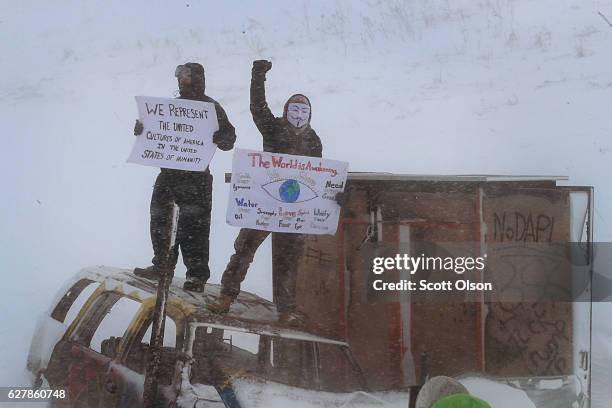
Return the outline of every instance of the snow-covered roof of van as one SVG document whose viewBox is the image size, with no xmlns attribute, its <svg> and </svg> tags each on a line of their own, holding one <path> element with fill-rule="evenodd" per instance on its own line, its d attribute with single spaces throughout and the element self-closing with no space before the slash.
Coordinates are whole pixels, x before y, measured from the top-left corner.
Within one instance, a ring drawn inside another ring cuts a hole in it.
<svg viewBox="0 0 612 408">
<path fill-rule="evenodd" d="M 541 175 L 480 175 L 476 174 L 472 175 L 448 175 L 414 174 L 403 174 L 384 172 L 348 172 L 348 180 L 379 181 L 402 181 L 447 182 L 518 182 L 549 181 L 553 182 L 560 181 L 567 181 L 569 176 Z M 225 183 L 231 182 L 231 173 L 225 173 Z"/>
<path fill-rule="evenodd" d="M 278 322 L 278 315 L 275 305 L 269 301 L 251 293 L 242 290 L 226 315 L 217 315 L 210 312 L 206 307 L 207 303 L 216 299 L 220 296 L 220 285 L 206 283 L 204 294 L 183 290 L 184 278 L 174 277 L 169 290 L 168 300 L 180 306 L 187 315 L 191 316 L 194 323 L 198 322 L 236 328 L 262 334 L 303 339 L 327 343 L 346 345 L 346 343 L 335 339 L 321 336 L 316 328 L 294 329 L 281 326 Z M 119 292 L 142 301 L 155 298 L 157 291 L 156 282 L 133 275 L 133 270 L 102 266 L 84 268 L 64 285 L 58 294 L 53 305 L 57 304 L 76 282 L 83 280 L 99 282 L 104 286 L 104 290 Z M 309 333 L 314 330 L 318 333 Z"/>
<path fill-rule="evenodd" d="M 370 180 L 393 181 L 434 181 L 457 182 L 505 182 L 528 181 L 563 181 L 568 180 L 568 176 L 556 176 L 518 175 L 431 175 L 409 174 L 401 174 L 381 172 L 349 172 L 348 177 L 349 180 Z"/>
</svg>

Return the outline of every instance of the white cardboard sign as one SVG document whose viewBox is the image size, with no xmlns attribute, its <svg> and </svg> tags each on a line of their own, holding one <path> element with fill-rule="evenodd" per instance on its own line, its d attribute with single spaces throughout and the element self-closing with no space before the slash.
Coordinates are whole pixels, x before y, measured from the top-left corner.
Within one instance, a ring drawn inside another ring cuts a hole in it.
<svg viewBox="0 0 612 408">
<path fill-rule="evenodd" d="M 276 232 L 335 235 L 339 219 L 340 207 L 335 200 L 335 195 L 343 190 L 346 183 L 348 163 L 334 160 L 303 156 L 247 150 L 243 149 L 235 149 L 232 168 L 231 188 L 226 218 L 229 225 Z"/>
<path fill-rule="evenodd" d="M 181 99 L 135 96 L 140 119 L 144 127 L 143 133 L 137 137 L 130 155 L 127 161 L 138 164 L 165 168 L 196 171 L 204 171 L 209 164 L 216 150 L 216 146 L 212 141 L 212 134 L 219 129 L 215 107 L 213 103 Z"/>
</svg>

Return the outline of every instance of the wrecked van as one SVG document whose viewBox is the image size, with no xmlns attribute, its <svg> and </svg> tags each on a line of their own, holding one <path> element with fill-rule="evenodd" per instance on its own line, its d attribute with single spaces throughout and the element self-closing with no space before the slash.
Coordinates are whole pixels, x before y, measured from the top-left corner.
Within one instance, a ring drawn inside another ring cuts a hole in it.
<svg viewBox="0 0 612 408">
<path fill-rule="evenodd" d="M 298 330 L 278 325 L 276 309 L 272 303 L 245 291 L 240 294 L 227 315 L 220 316 L 209 313 L 205 305 L 219 296 L 219 286 L 207 284 L 205 293 L 186 292 L 182 289 L 183 279 L 174 278 L 169 293 L 157 399 L 162 407 L 235 407 L 257 406 L 253 395 L 261 395 L 263 390 L 283 389 L 282 396 L 318 396 L 333 404 L 332 400 L 347 402 L 343 396 L 361 393 L 366 387 L 364 377 L 346 342 L 315 334 L 316 330 Z M 142 399 L 156 289 L 154 282 L 137 277 L 129 270 L 104 267 L 86 268 L 67 283 L 58 294 L 50 309 L 38 319 L 27 362 L 34 386 L 66 390 L 70 406 L 97 407 L 139 407 Z"/>
</svg>

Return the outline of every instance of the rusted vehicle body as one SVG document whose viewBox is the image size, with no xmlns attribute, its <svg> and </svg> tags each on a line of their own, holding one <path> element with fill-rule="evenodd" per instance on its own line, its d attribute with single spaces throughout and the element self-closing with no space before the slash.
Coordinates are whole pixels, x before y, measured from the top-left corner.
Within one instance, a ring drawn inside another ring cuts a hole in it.
<svg viewBox="0 0 612 408">
<path fill-rule="evenodd" d="M 279 326 L 277 313 L 273 304 L 255 295 L 242 292 L 226 316 L 210 315 L 205 304 L 219 296 L 219 286 L 209 284 L 203 294 L 183 291 L 181 278 L 174 278 L 169 294 L 160 372 L 158 395 L 159 407 L 203 407 L 212 406 L 241 407 L 241 397 L 236 390 L 236 381 L 248 381 L 259 386 L 269 384 L 320 392 L 341 394 L 365 389 L 364 378 L 346 343 L 308 332 Z M 135 407 L 141 403 L 156 288 L 153 282 L 136 277 L 131 271 L 105 267 L 85 268 L 61 289 L 48 312 L 40 316 L 32 342 L 27 364 L 35 385 L 67 389 L 70 406 L 95 407 Z"/>
</svg>

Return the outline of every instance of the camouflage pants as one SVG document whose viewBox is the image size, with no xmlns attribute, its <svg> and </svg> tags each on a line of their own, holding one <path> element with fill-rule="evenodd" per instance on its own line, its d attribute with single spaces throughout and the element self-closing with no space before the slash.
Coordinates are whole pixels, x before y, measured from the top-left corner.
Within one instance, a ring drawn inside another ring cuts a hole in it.
<svg viewBox="0 0 612 408">
<path fill-rule="evenodd" d="M 209 264 L 209 244 L 210 222 L 212 202 L 212 185 L 213 177 L 208 171 L 204 172 L 170 171 L 165 170 L 160 173 L 156 180 L 151 201 L 150 213 L 151 217 L 150 226 L 151 238 L 154 252 L 153 265 L 161 267 L 165 266 L 174 269 L 177 262 L 179 247 L 182 253 L 188 277 L 198 277 L 207 281 L 210 275 Z M 179 207 L 179 215 L 177 235 L 174 248 L 168 253 L 173 203 Z"/>
<path fill-rule="evenodd" d="M 275 247 L 273 253 L 273 300 L 279 312 L 293 312 L 296 307 L 297 260 L 303 251 L 304 240 L 302 234 L 272 233 L 275 237 Z M 235 253 L 231 257 L 222 277 L 222 293 L 234 298 L 239 294 L 241 284 L 245 278 L 250 265 L 258 248 L 271 232 L 244 228 L 239 233 L 234 244 Z"/>
</svg>

